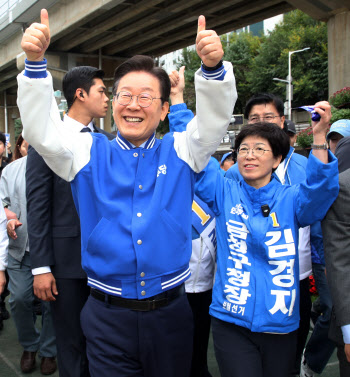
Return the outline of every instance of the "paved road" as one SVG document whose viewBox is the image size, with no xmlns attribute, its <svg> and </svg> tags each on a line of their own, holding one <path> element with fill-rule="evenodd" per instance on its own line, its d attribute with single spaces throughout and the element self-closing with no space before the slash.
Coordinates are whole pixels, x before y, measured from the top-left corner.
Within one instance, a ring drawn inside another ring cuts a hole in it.
<svg viewBox="0 0 350 377">
<path fill-rule="evenodd" d="M 40 360 L 37 355 L 37 368 L 32 374 L 23 374 L 20 369 L 19 362 L 22 352 L 22 347 L 18 344 L 16 331 L 13 320 L 11 318 L 4 322 L 4 329 L 0 333 L 0 377 L 11 377 L 26 376 L 37 377 L 42 376 L 40 372 Z M 321 376 L 324 377 L 339 377 L 338 363 L 335 353 L 333 355 Z M 218 367 L 215 358 L 212 344 L 212 340 L 210 340 L 208 355 L 208 359 L 209 369 L 213 377 L 220 377 Z M 59 373 L 56 371 L 51 377 L 59 377 Z M 38 324 L 40 328 L 40 321 L 41 317 L 39 316 L 37 320 Z"/>
</svg>

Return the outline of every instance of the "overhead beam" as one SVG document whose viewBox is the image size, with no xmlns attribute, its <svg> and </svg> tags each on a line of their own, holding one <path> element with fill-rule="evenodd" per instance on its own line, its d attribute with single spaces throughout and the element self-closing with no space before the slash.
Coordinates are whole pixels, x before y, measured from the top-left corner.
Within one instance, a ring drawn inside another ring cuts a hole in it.
<svg viewBox="0 0 350 377">
<path fill-rule="evenodd" d="M 125 22 L 131 18 L 138 15 L 147 10 L 163 2 L 163 0 L 143 0 L 135 6 L 128 8 L 121 12 L 116 16 L 111 17 L 99 25 L 95 25 L 94 27 L 77 37 L 76 36 L 69 41 L 62 40 L 56 44 L 56 49 L 64 51 L 68 51 L 78 45 L 89 40 L 94 37 L 107 30 L 114 27 L 119 24 Z"/>
<path fill-rule="evenodd" d="M 0 91 L 3 91 L 7 89 L 11 88 L 15 86 L 17 86 L 17 80 L 15 79 L 12 80 L 5 83 L 2 83 L 0 86 Z"/>
<path fill-rule="evenodd" d="M 183 40 L 187 38 L 193 38 L 193 44 L 195 40 L 196 30 L 195 28 L 190 28 L 172 33 L 171 35 L 161 36 L 160 40 L 154 41 L 152 42 L 151 49 L 145 42 L 145 37 L 141 37 L 138 46 L 133 49 L 126 48 L 126 52 L 131 55 L 136 54 L 145 54 L 149 49 L 151 53 L 161 47 L 175 43 L 180 40 Z M 238 14 L 237 10 L 235 9 L 225 13 L 225 15 L 220 15 L 220 17 L 212 17 L 211 22 L 211 27 L 220 33 L 222 33 L 234 30 L 246 24 L 241 19 L 248 10 L 252 8 L 252 4 L 248 3 L 245 7 L 241 8 L 241 12 Z M 277 15 L 287 9 L 291 10 L 292 8 L 289 4 L 285 4 L 281 7 L 275 6 L 272 13 L 271 9 L 267 10 L 264 12 L 258 12 L 255 16 L 255 23 L 266 18 L 266 13 Z M 217 29 L 222 23 L 230 23 L 222 29 Z M 119 48 L 127 47 L 127 41 Z M 109 54 L 111 50 L 106 50 L 107 54 Z M 271 1 L 269 2 L 275 4 L 275 2 Z"/>
<path fill-rule="evenodd" d="M 194 41 L 193 37 L 189 36 L 191 37 L 184 38 L 173 43 L 164 45 L 164 44 L 160 47 L 146 53 L 152 56 L 158 57 L 179 49 L 192 45 Z M 219 35 L 221 35 L 226 33 L 246 26 L 246 22 L 243 20 L 238 20 L 230 23 L 223 26 L 216 26 L 215 29 Z M 135 53 L 135 51 L 128 51 L 129 56 L 133 56 Z M 258 19 L 254 23 L 262 20 Z M 281 13 L 279 11 L 276 15 Z M 287 10 L 288 11 L 291 9 Z"/>
<path fill-rule="evenodd" d="M 19 72 L 17 68 L 14 69 L 5 73 L 0 73 L 1 75 L 1 81 L 3 82 L 9 79 L 17 76 Z"/>
<path fill-rule="evenodd" d="M 100 14 L 104 13 L 109 9 L 111 9 L 121 4 L 126 0 L 68 0 L 70 1 L 61 1 L 54 6 L 49 12 L 50 20 L 51 44 L 63 38 L 65 38 L 71 34 L 73 30 L 86 24 L 87 22 L 92 21 Z"/>
<path fill-rule="evenodd" d="M 102 48 L 111 43 L 116 44 L 120 41 L 126 38 L 130 39 L 130 35 L 142 30 L 153 25 L 161 19 L 164 18 L 164 14 L 171 14 L 175 15 L 177 12 L 181 12 L 198 3 L 198 0 L 182 0 L 177 2 L 174 4 L 170 5 L 164 10 L 159 11 L 154 13 L 146 18 L 132 23 L 130 27 L 119 30 L 115 32 L 111 35 L 107 37 L 101 38 L 101 41 L 96 41 L 93 45 L 86 43 L 81 46 L 82 50 L 86 52 L 90 52 L 100 48 Z M 172 22 L 168 22 L 167 25 L 175 23 L 175 24 L 179 24 L 179 19 Z M 182 18 L 180 22 L 185 22 Z M 232 2 L 227 2 L 232 4 Z"/>
<path fill-rule="evenodd" d="M 288 2 L 296 8 L 299 9 L 311 17 L 322 21 L 326 21 L 334 14 L 335 14 L 337 9 L 346 8 L 350 9 L 350 0 L 320 0 L 316 1 L 294 0 L 288 0 Z"/>
<path fill-rule="evenodd" d="M 140 45 L 145 42 L 153 38 L 158 38 L 168 32 L 178 29 L 180 26 L 184 28 L 189 24 L 193 23 L 199 15 L 198 9 L 186 13 L 176 19 L 158 27 L 150 29 L 147 33 L 143 33 L 142 35 L 128 35 L 128 39 L 123 39 L 122 43 L 118 43 L 118 41 L 114 41 L 113 45 L 107 47 L 103 49 L 104 53 L 113 55 L 114 54 L 124 50 L 131 46 Z M 211 2 L 205 6 L 200 9 L 201 14 L 209 15 L 213 13 L 224 9 L 232 5 L 232 1 L 228 0 L 222 0 L 219 4 Z M 192 35 L 195 36 L 196 32 L 196 28 L 194 27 Z M 275 3 L 276 1 L 271 0 Z"/>
</svg>

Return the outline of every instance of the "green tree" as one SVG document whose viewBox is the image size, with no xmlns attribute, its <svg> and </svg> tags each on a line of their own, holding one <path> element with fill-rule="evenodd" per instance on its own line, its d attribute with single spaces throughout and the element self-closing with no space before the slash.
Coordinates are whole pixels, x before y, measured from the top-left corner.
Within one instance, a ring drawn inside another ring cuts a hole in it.
<svg viewBox="0 0 350 377">
<path fill-rule="evenodd" d="M 197 54 L 195 49 L 190 47 L 191 48 L 184 48 L 182 52 L 182 57 L 176 64 L 177 70 L 182 66 L 186 66 L 185 73 L 185 84 L 186 82 L 184 93 L 184 100 L 190 110 L 195 111 L 195 94 L 194 77 L 195 73 L 201 65 L 201 61 Z"/>
<path fill-rule="evenodd" d="M 288 74 L 288 52 L 310 47 L 311 49 L 298 54 L 292 55 L 292 75 L 294 88 L 293 107 L 299 106 L 305 104 L 312 104 L 319 100 L 328 98 L 328 57 L 327 34 L 327 24 L 313 19 L 299 10 L 296 10 L 285 14 L 283 23 L 276 25 L 275 29 L 265 39 L 262 43 L 258 54 L 253 61 L 252 68 L 247 77 L 250 88 L 252 93 L 265 91 L 272 92 L 286 98 L 286 85 L 281 83 L 276 84 L 273 80 L 274 77 L 285 79 Z"/>
<path fill-rule="evenodd" d="M 252 94 L 249 82 L 248 77 L 252 68 L 252 62 L 257 55 L 262 41 L 265 39 L 254 36 L 250 33 L 245 32 L 238 34 L 234 33 L 230 38 L 230 42 L 229 46 L 225 48 L 225 54 L 224 59 L 233 63 L 237 88 L 238 96 L 234 112 L 236 113 L 243 113 L 245 104 Z"/>
</svg>

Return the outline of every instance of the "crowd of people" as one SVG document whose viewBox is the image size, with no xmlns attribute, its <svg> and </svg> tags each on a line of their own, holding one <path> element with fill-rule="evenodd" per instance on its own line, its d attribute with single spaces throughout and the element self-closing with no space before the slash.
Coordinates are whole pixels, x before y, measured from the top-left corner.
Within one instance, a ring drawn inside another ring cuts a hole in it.
<svg viewBox="0 0 350 377">
<path fill-rule="evenodd" d="M 336 346 L 341 377 L 350 376 L 350 306 L 344 296 L 350 287 L 349 214 L 349 170 L 350 120 L 340 120 L 328 131 L 332 109 L 327 101 L 316 102 L 313 109 L 320 119 L 312 122 L 313 142 L 309 158 L 297 154 L 294 149 L 296 130 L 294 122 L 285 119 L 282 99 L 271 93 L 254 94 L 244 107 L 247 123 L 236 137 L 234 150 L 224 154 L 219 162 L 211 156 L 217 149 L 230 122 L 237 96 L 232 64 L 223 61 L 223 49 L 216 31 L 207 30 L 203 15 L 198 18 L 196 49 L 202 64 L 195 76 L 196 92 L 196 117 L 187 107 L 183 99 L 185 66 L 169 75 L 149 57 L 138 55 L 125 61 L 115 70 L 112 106 L 114 120 L 119 130 L 116 136 L 97 128 L 93 119 L 105 117 L 109 104 L 103 71 L 87 66 L 74 67 L 64 76 L 62 87 L 69 109 L 62 122 L 54 97 L 52 81 L 44 55 L 50 43 L 49 15 L 42 9 L 40 23 L 34 23 L 24 33 L 21 46 L 26 55 L 25 69 L 18 77 L 18 103 L 24 132 L 16 141 L 13 161 L 1 170 L 0 194 L 3 205 L 0 209 L 0 319 L 8 319 L 5 297 L 10 293 L 8 302 L 23 352 L 20 362 L 22 373 L 35 370 L 37 352 L 41 358 L 41 373 L 48 376 L 58 368 L 60 377 L 158 377 L 211 377 L 207 360 L 208 340 L 212 328 L 215 353 L 221 377 L 310 377 L 322 372 Z M 312 304 L 309 291 L 309 277 L 312 272 L 319 292 L 319 315 L 308 343 Z M 155 137 L 157 126 L 168 114 L 170 131 L 160 140 Z M 34 304 L 36 298 L 41 302 L 42 329 L 37 331 Z M 0 133 L 0 154 L 7 142 Z"/>
</svg>

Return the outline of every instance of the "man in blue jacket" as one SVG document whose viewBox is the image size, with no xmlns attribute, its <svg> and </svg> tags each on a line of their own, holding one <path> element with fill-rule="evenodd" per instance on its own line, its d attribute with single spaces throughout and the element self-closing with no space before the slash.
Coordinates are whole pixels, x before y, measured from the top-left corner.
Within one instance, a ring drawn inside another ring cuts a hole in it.
<svg viewBox="0 0 350 377">
<path fill-rule="evenodd" d="M 27 29 L 22 40 L 22 47 L 27 56 L 25 71 L 18 76 L 18 102 L 24 126 L 24 135 L 54 172 L 71 183 L 74 200 L 81 223 L 82 265 L 88 276 L 88 284 L 93 290 L 81 314 L 82 328 L 87 340 L 87 351 L 91 376 L 107 377 L 114 376 L 165 377 L 188 376 L 190 371 L 192 340 L 192 313 L 185 295 L 183 283 L 190 275 L 189 262 L 191 251 L 191 206 L 193 198 L 195 174 L 203 169 L 225 133 L 231 118 L 234 103 L 237 97 L 231 63 L 222 63 L 223 51 L 220 39 L 214 31 L 205 30 L 205 17 L 199 16 L 196 48 L 203 65 L 196 75 L 197 115 L 189 124 L 186 132 L 167 134 L 161 141 L 155 138 L 155 132 L 160 120 L 164 120 L 169 106 L 170 81 L 163 69 L 154 66 L 152 58 L 137 55 L 116 68 L 112 103 L 114 119 L 119 131 L 116 139 L 110 142 L 104 135 L 89 133 L 73 133 L 61 122 L 53 94 L 52 81 L 43 58 L 50 41 L 50 33 L 47 10 L 42 10 L 40 24 L 34 24 Z"/>
</svg>

